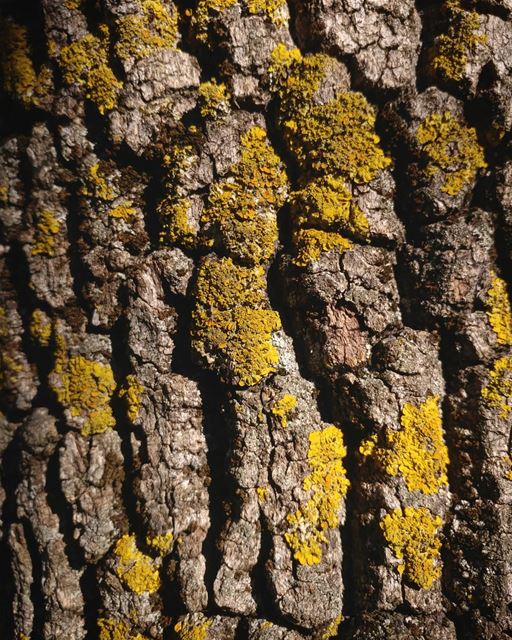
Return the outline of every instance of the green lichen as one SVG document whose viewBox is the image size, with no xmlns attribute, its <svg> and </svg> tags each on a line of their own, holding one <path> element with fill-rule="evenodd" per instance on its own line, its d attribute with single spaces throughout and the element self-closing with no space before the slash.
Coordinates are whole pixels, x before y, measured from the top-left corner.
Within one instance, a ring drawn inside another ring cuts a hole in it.
<svg viewBox="0 0 512 640">
<path fill-rule="evenodd" d="M 203 117 L 215 119 L 225 115 L 229 112 L 230 96 L 224 83 L 219 83 L 214 79 L 200 84 L 199 89 L 199 96 L 200 112 Z"/>
<path fill-rule="evenodd" d="M 116 543 L 114 549 L 114 553 L 117 557 L 116 573 L 131 591 L 138 594 L 147 593 L 153 593 L 159 589 L 160 585 L 160 580 L 158 566 L 152 558 L 142 553 L 137 547 L 134 535 L 124 534 Z"/>
<path fill-rule="evenodd" d="M 178 13 L 175 7 L 171 10 L 159 0 L 137 0 L 139 13 L 121 17 L 117 22 L 119 36 L 115 46 L 116 53 L 121 60 L 132 58 L 138 60 L 150 55 L 157 49 L 175 47 L 178 33 Z"/>
<path fill-rule="evenodd" d="M 270 309 L 266 295 L 265 271 L 260 267 L 250 268 L 236 265 L 230 258 L 219 258 L 209 257 L 202 262 L 199 268 L 194 292 L 196 303 L 192 316 L 192 348 L 211 366 L 216 369 L 224 380 L 238 386 L 254 385 L 274 371 L 279 360 L 277 349 L 271 342 L 272 333 L 281 327 L 278 314 Z"/>
<path fill-rule="evenodd" d="M 2 74 L 4 90 L 12 97 L 17 99 L 26 107 L 38 105 L 48 79 L 48 69 L 44 66 L 39 77 L 37 75 L 32 62 L 26 27 L 18 24 L 10 18 L 0 19 L 0 40 L 2 44 L 2 53 L 0 59 L 0 67 Z"/>
<path fill-rule="evenodd" d="M 293 243 L 295 251 L 295 256 L 292 261 L 296 266 L 305 267 L 319 260 L 322 254 L 331 251 L 335 251 L 342 253 L 346 250 L 351 248 L 351 242 L 339 234 L 316 229 L 298 229 L 293 236 Z"/>
<path fill-rule="evenodd" d="M 436 494 L 442 486 L 448 485 L 447 468 L 449 461 L 448 450 L 444 440 L 438 396 L 430 396 L 418 407 L 405 402 L 402 412 L 401 421 L 402 429 L 398 431 L 388 429 L 385 433 L 383 446 L 378 446 L 376 437 L 372 437 L 361 444 L 360 451 L 364 456 L 370 456 L 378 462 L 387 473 L 393 476 L 402 476 L 410 492 L 417 490 L 425 494 Z"/>
<path fill-rule="evenodd" d="M 326 230 L 345 232 L 361 240 L 367 239 L 369 231 L 369 223 L 361 210 L 352 199 L 352 194 L 341 179 L 327 175 L 312 180 L 301 189 L 294 192 L 291 199 L 294 225 L 305 227 L 316 227 Z"/>
<path fill-rule="evenodd" d="M 90 33 L 62 48 L 59 58 L 59 63 L 61 67 L 64 81 L 69 85 L 78 85 L 84 89 L 86 97 L 96 104 L 98 110 L 102 114 L 113 109 L 116 105 L 118 92 L 122 87 L 122 83 L 118 81 L 109 65 L 108 55 L 109 47 L 109 31 L 107 25 L 100 25 L 98 37 Z"/>
<path fill-rule="evenodd" d="M 470 57 L 475 54 L 479 46 L 487 42 L 486 35 L 478 33 L 481 26 L 481 17 L 474 11 L 465 11 L 461 6 L 460 0 L 447 0 L 445 4 L 447 32 L 437 37 L 431 55 L 431 65 L 442 77 L 449 80 L 458 81 L 462 79 Z"/>
<path fill-rule="evenodd" d="M 127 375 L 125 383 L 119 392 L 119 397 L 125 398 L 127 407 L 127 414 L 128 418 L 131 422 L 135 421 L 138 415 L 141 402 L 141 396 L 144 391 L 144 387 L 138 380 L 134 374 Z"/>
<path fill-rule="evenodd" d="M 55 339 L 56 343 L 55 361 L 51 376 L 50 385 L 63 407 L 68 410 L 72 417 L 78 417 L 83 419 L 81 434 L 85 437 L 101 433 L 115 426 L 115 421 L 110 404 L 116 386 L 112 370 L 109 364 L 94 361 L 79 355 L 69 356 L 64 338 L 58 334 Z"/>
<path fill-rule="evenodd" d="M 312 565 L 320 563 L 322 558 L 322 545 L 328 541 L 326 534 L 328 530 L 339 526 L 341 505 L 349 484 L 342 461 L 346 454 L 342 432 L 332 424 L 324 429 L 310 433 L 309 438 L 308 461 L 311 471 L 305 478 L 303 487 L 305 491 L 311 491 L 311 497 L 299 506 L 295 512 L 287 516 L 287 530 L 284 535 L 286 541 L 292 550 L 295 559 L 302 565 Z"/>
<path fill-rule="evenodd" d="M 482 389 L 481 394 L 487 405 L 492 408 L 500 410 L 499 417 L 507 420 L 509 415 L 512 410 L 512 357 L 505 356 L 497 360 L 492 368 L 489 372 L 489 383 Z"/>
<path fill-rule="evenodd" d="M 259 127 L 253 127 L 241 137 L 241 160 L 230 169 L 227 177 L 212 186 L 207 205 L 202 213 L 201 221 L 210 237 L 218 237 L 222 247 L 235 259 L 253 265 L 268 261 L 275 253 L 278 236 L 276 214 L 277 210 L 284 202 L 287 191 L 287 178 L 281 162 L 268 142 L 265 131 Z"/>
<path fill-rule="evenodd" d="M 482 147 L 479 145 L 475 129 L 466 127 L 459 122 L 448 110 L 442 113 L 434 113 L 428 116 L 419 126 L 416 134 L 416 138 L 427 161 L 425 172 L 427 176 L 434 176 L 441 172 L 445 178 L 441 190 L 451 196 L 457 195 L 466 185 L 470 185 L 474 180 L 478 169 L 487 168 Z"/>
<path fill-rule="evenodd" d="M 487 298 L 486 302 L 488 319 L 495 334 L 498 343 L 502 345 L 512 346 L 512 315 L 511 306 L 508 294 L 506 281 L 500 278 L 493 272 L 491 275 L 491 286 L 487 293 Z"/>
<path fill-rule="evenodd" d="M 31 253 L 33 256 L 37 255 L 54 256 L 55 253 L 56 237 L 60 229 L 60 223 L 51 211 L 43 210 L 39 215 L 37 220 L 33 242 L 31 248 Z"/>
<path fill-rule="evenodd" d="M 380 524 L 386 540 L 394 554 L 401 561 L 397 568 L 399 573 L 418 586 L 425 589 L 431 588 L 433 584 L 441 575 L 441 569 L 439 565 L 439 559 L 441 544 L 437 533 L 442 524 L 442 520 L 439 516 L 435 516 L 425 507 L 406 507 L 403 511 L 400 507 L 385 515 Z"/>
<path fill-rule="evenodd" d="M 97 622 L 99 636 L 99 640 L 147 640 L 142 634 L 133 631 L 132 624 L 124 620 L 118 620 L 111 618 L 99 618 Z"/>
</svg>

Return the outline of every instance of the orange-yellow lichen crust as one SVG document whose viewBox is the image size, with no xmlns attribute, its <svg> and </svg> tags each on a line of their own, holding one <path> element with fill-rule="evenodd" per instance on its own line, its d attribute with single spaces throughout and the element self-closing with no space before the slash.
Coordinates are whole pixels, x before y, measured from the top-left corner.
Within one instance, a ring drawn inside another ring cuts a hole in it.
<svg viewBox="0 0 512 640">
<path fill-rule="evenodd" d="M 158 566 L 155 560 L 139 551 L 136 544 L 135 535 L 124 534 L 116 543 L 114 549 L 114 553 L 117 557 L 116 574 L 126 585 L 130 590 L 138 594 L 146 593 L 153 593 L 159 589 L 160 585 L 160 580 Z"/>
<path fill-rule="evenodd" d="M 55 252 L 56 237 L 60 229 L 60 223 L 52 212 L 44 209 L 38 216 L 37 222 L 35 227 L 34 240 L 31 247 L 31 255 L 40 255 L 53 256 Z"/>
<path fill-rule="evenodd" d="M 136 4 L 139 12 L 117 19 L 117 26 L 119 34 L 115 47 L 116 54 L 122 60 L 130 58 L 141 59 L 149 55 L 158 49 L 175 47 L 178 33 L 178 13 L 175 7 L 171 9 L 160 0 L 137 0 Z"/>
<path fill-rule="evenodd" d="M 487 36 L 478 32 L 481 26 L 481 17 L 474 11 L 465 11 L 461 6 L 460 0 L 445 0 L 447 32 L 437 37 L 431 55 L 431 67 L 445 79 L 457 81 L 461 80 L 465 71 L 470 56 L 476 53 L 478 46 L 487 43 Z"/>
<path fill-rule="evenodd" d="M 172 548 L 174 540 L 173 532 L 169 531 L 164 534 L 160 534 L 153 536 L 146 536 L 146 544 L 156 551 L 162 557 L 168 554 Z"/>
<path fill-rule="evenodd" d="M 213 184 L 211 188 L 207 205 L 203 211 L 201 218 L 202 224 L 207 226 L 207 232 L 219 237 L 222 246 L 230 256 L 244 263 L 253 265 L 268 261 L 274 255 L 278 237 L 276 214 L 284 202 L 287 192 L 287 178 L 282 164 L 270 145 L 265 132 L 262 128 L 255 126 L 241 137 L 241 160 L 232 166 L 227 177 Z"/>
<path fill-rule="evenodd" d="M 192 315 L 192 348 L 219 372 L 222 379 L 238 386 L 253 385 L 275 370 L 279 357 L 276 347 L 271 343 L 272 333 L 281 327 L 278 313 L 270 309 L 266 294 L 265 272 L 262 267 L 246 267 L 235 265 L 230 258 L 207 257 L 200 265 L 195 286 L 196 305 Z"/>
<path fill-rule="evenodd" d="M 380 524 L 384 536 L 394 555 L 401 561 L 397 568 L 399 573 L 404 575 L 407 579 L 422 588 L 429 589 L 442 573 L 438 562 L 440 553 L 441 543 L 437 534 L 443 520 L 438 516 L 434 516 L 426 507 L 407 507 L 403 509 L 399 508 L 385 515 Z"/>
<path fill-rule="evenodd" d="M 56 345 L 55 360 L 50 379 L 50 385 L 62 406 L 70 412 L 71 416 L 83 418 L 84 422 L 81 431 L 82 436 L 89 436 L 101 433 L 115 426 L 115 421 L 110 403 L 116 386 L 111 365 L 90 360 L 80 355 L 69 356 L 64 338 L 60 335 L 56 335 L 55 339 Z"/>
<path fill-rule="evenodd" d="M 118 91 L 122 88 L 122 83 L 118 81 L 109 65 L 109 31 L 107 25 L 101 24 L 98 37 L 89 33 L 72 43 L 62 48 L 60 52 L 59 61 L 64 81 L 69 85 L 77 84 L 84 89 L 86 97 L 96 104 L 98 110 L 102 114 L 113 109 L 116 104 Z"/>
<path fill-rule="evenodd" d="M 319 631 L 318 635 L 314 636 L 315 640 L 329 640 L 332 638 L 338 637 L 338 630 L 340 625 L 343 620 L 343 616 L 340 612 L 337 617 L 324 628 Z"/>
<path fill-rule="evenodd" d="M 486 403 L 492 408 L 500 410 L 499 417 L 507 420 L 512 409 L 512 357 L 506 356 L 497 360 L 492 368 L 489 372 L 489 383 L 482 389 L 481 394 Z"/>
<path fill-rule="evenodd" d="M 451 196 L 456 196 L 466 185 L 470 185 L 475 178 L 477 171 L 487 167 L 483 149 L 478 142 L 476 130 L 465 126 L 448 111 L 441 113 L 432 113 L 418 126 L 416 138 L 427 161 L 425 172 L 427 176 L 434 176 L 440 172 L 444 175 L 444 182 L 440 189 Z"/>
<path fill-rule="evenodd" d="M 360 444 L 360 452 L 366 456 L 372 456 L 388 474 L 403 477 L 407 487 L 411 491 L 418 490 L 425 494 L 436 494 L 442 486 L 448 485 L 447 470 L 449 459 L 448 450 L 444 440 L 438 396 L 430 396 L 418 407 L 406 402 L 402 410 L 401 423 L 402 429 L 398 431 L 387 429 L 384 438 L 385 442 L 383 446 L 378 446 L 376 435 Z"/>
<path fill-rule="evenodd" d="M 134 374 L 128 374 L 125 383 L 121 388 L 119 392 L 119 397 L 124 398 L 126 402 L 128 419 L 132 422 L 137 418 L 141 402 L 141 396 L 144 391 L 144 387 L 138 380 Z"/>
<path fill-rule="evenodd" d="M 297 404 L 297 399 L 295 395 L 289 394 L 285 394 L 275 402 L 272 407 L 271 412 L 278 420 L 282 427 L 286 428 L 288 424 L 288 418 L 290 414 L 295 408 Z"/>
<path fill-rule="evenodd" d="M 180 640 L 206 640 L 208 634 L 208 630 L 212 624 L 212 620 L 199 613 L 194 614 L 189 614 L 184 617 L 174 625 L 174 630 Z"/>
<path fill-rule="evenodd" d="M 497 342 L 502 345 L 512 346 L 512 311 L 507 289 L 507 285 L 505 281 L 492 272 L 491 277 L 491 286 L 488 292 L 486 303 L 487 309 L 487 315 L 492 328 L 496 336 Z"/>
<path fill-rule="evenodd" d="M 219 83 L 214 79 L 200 84 L 199 89 L 199 96 L 200 112 L 202 117 L 215 119 L 225 115 L 229 112 L 230 96 L 225 83 Z"/>
<path fill-rule="evenodd" d="M 302 565 L 312 565 L 320 563 L 322 558 L 322 544 L 327 542 L 326 532 L 330 529 L 339 526 L 342 502 L 349 485 L 343 462 L 346 453 L 341 430 L 331 424 L 323 429 L 309 434 L 308 461 L 311 471 L 304 480 L 303 489 L 311 492 L 311 497 L 299 506 L 295 512 L 287 516 L 287 529 L 283 536 L 292 550 L 294 558 Z"/>
<path fill-rule="evenodd" d="M 292 263 L 300 267 L 305 267 L 319 260 L 322 254 L 331 251 L 335 250 L 342 254 L 346 250 L 351 248 L 352 243 L 341 235 L 335 232 L 324 231 L 319 229 L 299 229 L 295 231 L 292 238 L 292 242 L 295 250 L 295 256 Z"/>
<path fill-rule="evenodd" d="M 124 620 L 118 620 L 111 618 L 98 618 L 97 623 L 99 634 L 99 640 L 146 640 L 145 636 L 132 630 L 132 624 Z"/>
<path fill-rule="evenodd" d="M 29 328 L 30 336 L 39 346 L 44 347 L 48 346 L 52 333 L 52 324 L 50 318 L 40 309 L 35 309 L 32 314 Z"/>
<path fill-rule="evenodd" d="M 2 45 L 2 53 L 0 57 L 0 66 L 4 90 L 12 97 L 17 99 L 26 107 L 38 105 L 42 93 L 45 89 L 45 85 L 49 79 L 47 67 L 42 68 L 39 77 L 36 73 L 32 62 L 26 27 L 18 24 L 10 18 L 2 18 L 0 22 L 0 41 Z"/>
</svg>

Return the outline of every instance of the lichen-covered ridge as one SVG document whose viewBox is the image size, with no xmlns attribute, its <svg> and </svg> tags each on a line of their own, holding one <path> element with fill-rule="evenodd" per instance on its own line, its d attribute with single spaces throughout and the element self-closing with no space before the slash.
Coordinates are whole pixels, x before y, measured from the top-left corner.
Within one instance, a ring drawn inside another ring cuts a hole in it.
<svg viewBox="0 0 512 640">
<path fill-rule="evenodd" d="M 24 0 L 0 8 L 0 347 L 0 636 L 20 640 L 162 640 L 324 640 L 328 639 L 500 640 L 511 633 L 512 399 L 511 239 L 512 13 L 509 0 L 417 2 L 262 0 L 42 0 L 37 10 Z"/>
</svg>

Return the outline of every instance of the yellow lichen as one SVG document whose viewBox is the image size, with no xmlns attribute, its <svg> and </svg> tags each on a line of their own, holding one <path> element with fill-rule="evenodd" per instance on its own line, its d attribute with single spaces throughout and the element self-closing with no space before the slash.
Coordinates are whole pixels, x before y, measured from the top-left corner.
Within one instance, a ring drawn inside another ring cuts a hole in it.
<svg viewBox="0 0 512 640">
<path fill-rule="evenodd" d="M 500 410 L 499 418 L 507 419 L 512 409 L 512 357 L 502 357 L 496 361 L 493 368 L 489 373 L 490 381 L 481 391 L 481 395 L 489 406 Z"/>
<path fill-rule="evenodd" d="M 287 178 L 281 162 L 270 146 L 264 130 L 256 126 L 241 137 L 241 160 L 232 166 L 227 177 L 213 185 L 210 191 L 208 202 L 201 216 L 201 222 L 208 227 L 208 233 L 219 236 L 223 247 L 232 257 L 250 264 L 258 264 L 269 260 L 274 254 L 278 237 L 276 215 L 277 209 L 283 204 L 287 191 Z"/>
<path fill-rule="evenodd" d="M 133 203 L 131 201 L 127 201 L 120 204 L 109 210 L 109 216 L 113 218 L 128 220 L 130 220 L 133 216 L 137 214 L 137 209 L 132 206 Z"/>
<path fill-rule="evenodd" d="M 503 461 L 505 464 L 507 469 L 504 475 L 505 478 L 512 481 L 512 459 L 510 455 L 506 455 L 505 457 L 504 455 Z"/>
<path fill-rule="evenodd" d="M 69 411 L 72 417 L 79 417 L 85 419 L 80 434 L 87 436 L 102 433 L 108 429 L 115 426 L 115 421 L 110 404 L 111 399 L 116 387 L 111 365 L 90 360 L 80 355 L 69 357 L 63 336 L 56 336 L 56 346 L 55 361 L 51 377 L 51 388 L 55 393 L 59 402 Z"/>
<path fill-rule="evenodd" d="M 294 410 L 297 404 L 297 400 L 296 396 L 289 394 L 284 394 L 281 398 L 276 401 L 272 407 L 272 414 L 276 416 L 280 423 L 282 427 L 287 427 L 288 423 L 288 417 L 290 413 Z"/>
<path fill-rule="evenodd" d="M 256 14 L 263 15 L 267 17 L 278 26 L 286 23 L 286 14 L 283 9 L 287 6 L 286 0 L 245 0 L 248 12 L 251 14 Z"/>
<path fill-rule="evenodd" d="M 189 217 L 192 205 L 191 199 L 184 197 L 175 197 L 171 195 L 161 201 L 158 207 L 158 213 L 160 214 L 162 227 L 160 233 L 160 241 L 165 244 L 177 245 L 181 247 L 188 248 L 194 247 L 197 241 L 197 229 L 192 226 L 190 217 Z"/>
<path fill-rule="evenodd" d="M 51 211 L 43 210 L 40 214 L 37 221 L 35 230 L 34 239 L 31 249 L 31 255 L 40 255 L 53 256 L 55 252 L 56 236 L 60 229 L 60 224 Z"/>
<path fill-rule="evenodd" d="M 18 374 L 23 370 L 23 366 L 17 360 L 18 356 L 13 357 L 4 351 L 0 351 L 0 389 L 16 388 L 18 378 Z"/>
<path fill-rule="evenodd" d="M 331 251 L 335 251 L 342 253 L 346 250 L 350 249 L 352 245 L 350 241 L 339 234 L 334 232 L 329 232 L 317 229 L 298 229 L 293 236 L 293 242 L 295 250 L 295 255 L 293 262 L 296 266 L 303 267 L 307 266 L 319 260 L 322 254 Z"/>
<path fill-rule="evenodd" d="M 114 548 L 114 552 L 117 558 L 116 572 L 118 576 L 127 586 L 132 591 L 138 594 L 147 592 L 152 593 L 158 590 L 160 586 L 160 580 L 158 568 L 155 560 L 139 551 L 136 544 L 135 535 L 124 534 L 116 543 Z"/>
<path fill-rule="evenodd" d="M 195 614 L 189 614 L 185 616 L 178 622 L 174 626 L 174 630 L 177 634 L 180 640 L 206 640 L 208 634 L 208 630 L 212 624 L 212 620 L 208 619 L 203 614 L 197 613 Z"/>
<path fill-rule="evenodd" d="M 346 454 L 342 432 L 332 424 L 324 429 L 310 433 L 309 438 L 308 460 L 311 471 L 304 480 L 304 490 L 313 492 L 311 497 L 299 506 L 296 512 L 287 516 L 288 529 L 283 536 L 294 553 L 294 557 L 301 565 L 316 565 L 322 560 L 322 544 L 327 542 L 326 531 L 339 526 L 341 505 L 349 484 L 342 461 Z"/>
<path fill-rule="evenodd" d="M 129 58 L 142 59 L 158 49 L 175 47 L 178 33 L 178 13 L 176 9 L 171 10 L 160 0 L 136 0 L 140 13 L 125 16 L 117 20 L 119 36 L 115 46 L 116 53 L 120 59 L 125 60 Z"/>
<path fill-rule="evenodd" d="M 146 539 L 146 543 L 156 551 L 162 557 L 166 555 L 171 549 L 174 541 L 174 537 L 173 533 L 169 531 L 165 534 L 160 534 L 150 537 L 149 535 Z"/>
<path fill-rule="evenodd" d="M 80 8 L 82 3 L 82 0 L 66 0 L 65 5 L 69 10 L 76 10 Z"/>
<path fill-rule="evenodd" d="M 32 314 L 29 328 L 32 339 L 41 346 L 48 346 L 52 333 L 52 325 L 50 320 L 46 314 L 40 309 L 35 309 Z"/>
<path fill-rule="evenodd" d="M 493 272 L 491 275 L 491 285 L 486 302 L 488 318 L 499 344 L 512 346 L 512 313 L 506 282 L 500 278 Z"/>
<path fill-rule="evenodd" d="M 343 616 L 340 612 L 336 618 L 323 629 L 320 631 L 318 636 L 315 636 L 315 640 L 328 640 L 337 636 L 339 627 L 343 620 Z"/>
<path fill-rule="evenodd" d="M 47 90 L 50 80 L 48 67 L 43 66 L 38 76 L 35 71 L 31 58 L 26 27 L 18 24 L 9 18 L 0 19 L 0 39 L 3 49 L 0 61 L 0 67 L 2 75 L 4 89 L 8 94 L 17 99 L 26 107 L 39 104 L 41 98 Z"/>
<path fill-rule="evenodd" d="M 298 48 L 289 49 L 282 43 L 278 43 L 272 52 L 270 65 L 268 69 L 272 85 L 275 88 L 279 87 L 283 77 L 287 74 L 288 70 L 292 65 L 296 65 L 302 61 L 302 54 Z"/>
<path fill-rule="evenodd" d="M 198 0 L 196 8 L 192 11 L 187 12 L 191 19 L 190 21 L 193 32 L 195 36 L 200 42 L 207 43 L 208 39 L 208 31 L 210 23 L 213 19 L 224 11 L 236 4 L 238 0 Z"/>
<path fill-rule="evenodd" d="M 292 198 L 292 204 L 294 216 L 293 223 L 299 226 L 317 227 L 335 231 L 347 232 L 360 239 L 367 238 L 369 231 L 368 221 L 361 210 L 352 200 L 352 195 L 343 180 L 327 175 L 311 181 L 303 188 L 293 193 Z"/>
<path fill-rule="evenodd" d="M 142 634 L 134 632 L 131 624 L 124 620 L 117 620 L 110 618 L 99 618 L 97 622 L 99 633 L 99 640 L 146 640 Z"/>
<path fill-rule="evenodd" d="M 479 45 L 485 44 L 487 40 L 486 35 L 478 33 L 481 26 L 481 19 L 476 11 L 467 12 L 461 6 L 460 0 L 447 0 L 445 6 L 447 15 L 446 17 L 447 31 L 436 38 L 435 44 L 432 53 L 432 68 L 439 72 L 441 76 L 447 79 L 457 81 L 462 79 L 470 56 L 475 54 Z"/>
<path fill-rule="evenodd" d="M 87 184 L 82 187 L 81 192 L 84 195 L 91 196 L 107 202 L 114 200 L 116 198 L 116 194 L 114 190 L 107 180 L 105 175 L 99 162 L 90 166 L 88 170 L 87 180 Z"/>
<path fill-rule="evenodd" d="M 205 118 L 216 118 L 225 115 L 229 112 L 229 106 L 230 96 L 224 83 L 219 83 L 214 79 L 200 84 L 199 89 L 200 114 Z"/>
<path fill-rule="evenodd" d="M 122 88 L 122 83 L 118 81 L 109 65 L 108 55 L 109 45 L 109 33 L 107 25 L 99 25 L 99 38 L 89 33 L 69 45 L 63 47 L 60 53 L 59 62 L 61 67 L 64 80 L 68 85 L 76 84 L 84 88 L 86 97 L 96 104 L 101 115 L 114 108 L 116 104 L 118 91 Z"/>
<path fill-rule="evenodd" d="M 475 129 L 466 127 L 459 122 L 448 110 L 443 113 L 434 113 L 428 116 L 419 126 L 415 137 L 427 159 L 427 164 L 425 170 L 426 176 L 434 176 L 440 172 L 444 174 L 444 182 L 440 189 L 451 196 L 457 195 L 465 185 L 470 185 L 475 178 L 478 169 L 487 168 L 482 147 L 479 145 Z"/>
<path fill-rule="evenodd" d="M 144 391 L 144 386 L 139 382 L 134 374 L 127 375 L 125 383 L 119 392 L 119 397 L 126 398 L 127 410 L 127 415 L 130 421 L 134 422 L 138 415 L 141 402 L 141 396 Z"/>
<path fill-rule="evenodd" d="M 402 410 L 401 423 L 402 429 L 398 431 L 387 429 L 384 437 L 386 441 L 382 447 L 377 447 L 375 436 L 360 445 L 360 452 L 374 457 L 389 475 L 403 477 L 409 491 L 418 490 L 426 494 L 433 494 L 438 492 L 440 488 L 448 483 L 447 468 L 449 461 L 448 450 L 443 438 L 443 433 L 438 396 L 430 396 L 418 407 L 406 402 Z"/>
<path fill-rule="evenodd" d="M 265 502 L 268 498 L 269 492 L 268 488 L 264 487 L 256 487 L 256 491 L 260 502 Z"/>
<path fill-rule="evenodd" d="M 7 186 L 8 185 L 0 185 L 0 203 L 5 204 L 7 204 L 9 200 L 9 190 Z"/>
<path fill-rule="evenodd" d="M 386 540 L 395 556 L 401 561 L 397 571 L 418 586 L 428 590 L 441 575 L 441 569 L 438 563 L 441 545 L 437 533 L 442 524 L 442 520 L 439 516 L 435 516 L 425 507 L 406 507 L 403 511 L 400 507 L 385 515 L 380 524 Z"/>
<path fill-rule="evenodd" d="M 192 315 L 192 348 L 218 370 L 223 379 L 238 386 L 254 385 L 267 375 L 274 371 L 279 360 L 278 351 L 271 341 L 272 333 L 281 327 L 278 314 L 270 308 L 265 294 L 266 286 L 264 270 L 260 267 L 249 268 L 235 265 L 230 258 L 207 258 L 200 266 L 195 287 L 196 305 Z"/>
<path fill-rule="evenodd" d="M 9 325 L 6 310 L 2 307 L 0 307 L 0 338 L 5 338 L 9 336 Z"/>
</svg>

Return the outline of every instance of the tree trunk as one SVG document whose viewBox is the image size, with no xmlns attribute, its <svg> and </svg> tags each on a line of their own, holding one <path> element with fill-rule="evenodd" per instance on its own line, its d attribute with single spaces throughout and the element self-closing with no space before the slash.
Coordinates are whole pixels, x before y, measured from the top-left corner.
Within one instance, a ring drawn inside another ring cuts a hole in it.
<svg viewBox="0 0 512 640">
<path fill-rule="evenodd" d="M 0 181 L 1 263 L 1 541 L 2 637 L 23 640 L 263 639 L 501 640 L 512 635 L 512 318 L 509 298 L 512 242 L 512 37 L 510 0 L 469 1 L 259 0 L 42 0 L 37 4 L 3 2 Z"/>
</svg>

